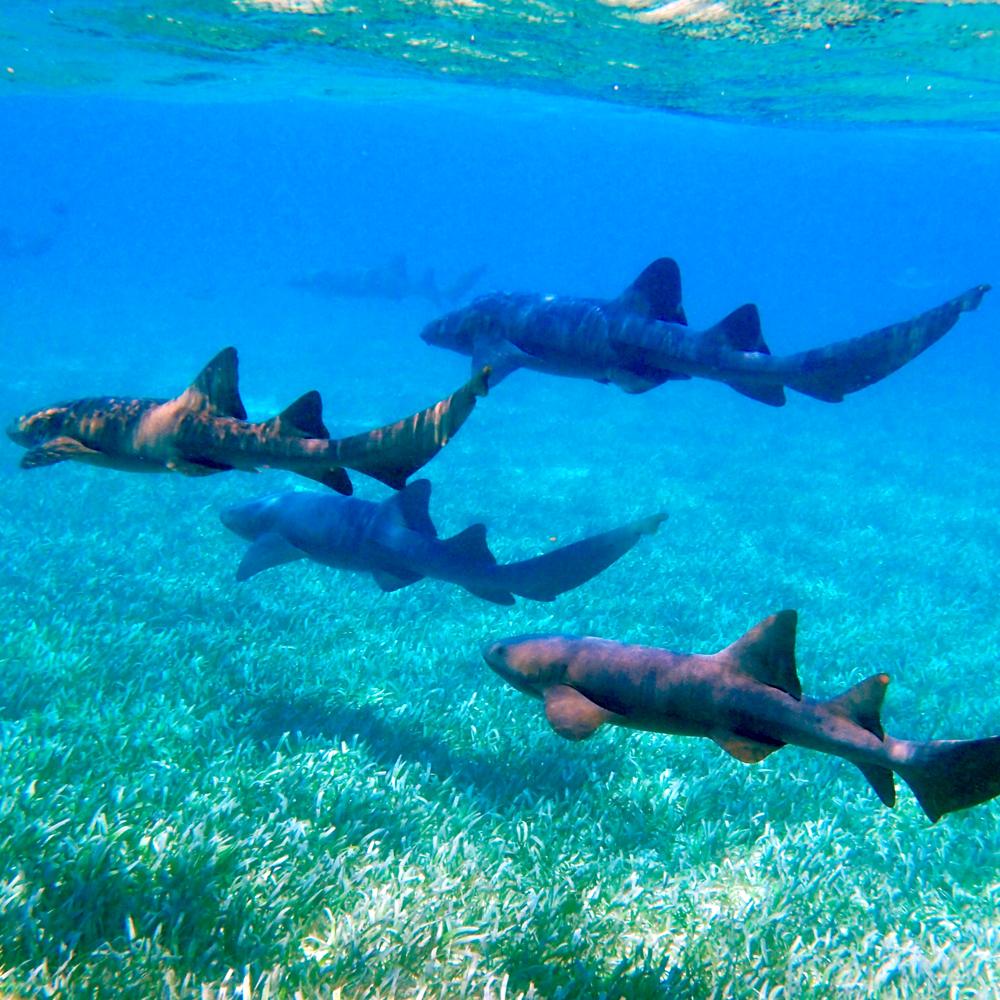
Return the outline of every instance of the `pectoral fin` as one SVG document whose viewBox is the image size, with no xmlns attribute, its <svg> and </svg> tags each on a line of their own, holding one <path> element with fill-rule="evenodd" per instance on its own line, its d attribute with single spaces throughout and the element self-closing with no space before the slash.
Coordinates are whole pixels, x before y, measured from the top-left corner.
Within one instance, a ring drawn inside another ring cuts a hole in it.
<svg viewBox="0 0 1000 1000">
<path fill-rule="evenodd" d="M 247 550 L 237 570 L 236 577 L 237 581 L 243 581 L 269 568 L 306 557 L 303 551 L 290 543 L 282 536 L 274 532 L 267 532 L 257 537 Z"/>
<path fill-rule="evenodd" d="M 372 574 L 375 581 L 383 592 L 393 592 L 424 578 L 418 573 L 402 572 L 395 573 L 384 570 L 373 570 Z"/>
<path fill-rule="evenodd" d="M 488 366 L 490 369 L 489 382 L 491 386 L 496 385 L 512 372 L 527 365 L 531 359 L 526 353 L 506 339 L 498 336 L 478 337 L 474 343 L 472 359 L 472 367 L 474 371 Z"/>
<path fill-rule="evenodd" d="M 174 459 L 167 463 L 167 469 L 188 476 L 201 477 L 225 471 L 231 471 L 234 467 L 228 464 L 220 463 L 210 459 L 192 457 Z"/>
<path fill-rule="evenodd" d="M 26 452 L 22 457 L 20 463 L 21 468 L 27 469 L 52 465 L 68 460 L 87 460 L 100 459 L 102 453 L 86 446 L 76 439 L 68 436 L 54 438 L 40 446 Z"/>
<path fill-rule="evenodd" d="M 575 741 L 586 739 L 594 733 L 599 726 L 613 717 L 614 713 L 602 708 L 575 689 L 565 685 L 557 685 L 547 689 L 545 693 L 545 714 L 552 728 L 562 737 Z"/>
</svg>

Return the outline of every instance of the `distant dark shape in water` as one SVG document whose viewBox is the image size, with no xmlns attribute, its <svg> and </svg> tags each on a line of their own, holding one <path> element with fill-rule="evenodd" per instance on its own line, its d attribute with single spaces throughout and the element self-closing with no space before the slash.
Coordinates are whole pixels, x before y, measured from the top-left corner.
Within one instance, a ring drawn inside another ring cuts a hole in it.
<svg viewBox="0 0 1000 1000">
<path fill-rule="evenodd" d="M 68 206 L 63 201 L 56 201 L 49 206 L 53 218 L 50 225 L 41 227 L 34 232 L 18 231 L 6 226 L 0 226 L 0 258 L 9 259 L 28 258 L 41 256 L 49 252 L 56 243 L 60 231 L 65 225 L 66 218 L 69 214 Z"/>
<path fill-rule="evenodd" d="M 291 286 L 311 291 L 328 297 L 345 298 L 372 298 L 398 301 L 413 297 L 426 299 L 436 306 L 449 305 L 459 302 L 470 292 L 486 272 L 486 265 L 479 265 L 461 274 L 450 284 L 443 287 L 439 286 L 433 268 L 426 269 L 418 279 L 410 276 L 405 255 L 396 255 L 385 265 L 369 268 L 353 269 L 346 271 L 321 271 L 289 281 Z"/>
<path fill-rule="evenodd" d="M 43 232 L 30 234 L 16 233 L 8 228 L 0 227 L 0 258 L 13 259 L 41 256 L 51 250 L 57 240 L 53 232 Z"/>
<path fill-rule="evenodd" d="M 558 734 L 572 741 L 588 738 L 603 722 L 648 731 L 711 738 L 736 759 L 752 765 L 789 743 L 843 758 L 857 765 L 887 807 L 895 805 L 894 771 L 910 785 L 927 816 L 934 822 L 944 814 L 983 803 L 1000 794 L 1000 739 L 909 741 L 895 739 L 884 733 L 879 714 L 889 677 L 878 673 L 833 699 L 824 701 L 802 697 L 795 661 L 796 611 L 783 611 L 768 618 L 730 646 L 712 655 L 680 654 L 658 648 L 624 644 L 597 638 L 530 634 L 489 644 L 482 653 L 489 666 L 519 691 L 544 699 L 546 719 Z"/>
<path fill-rule="evenodd" d="M 212 71 L 192 71 L 171 74 L 162 77 L 152 78 L 145 81 L 149 84 L 166 87 L 186 86 L 202 84 L 212 84 L 222 82 L 228 82 L 229 78 L 222 74 Z"/>
<path fill-rule="evenodd" d="M 73 460 L 131 472 L 175 471 L 195 477 L 233 470 L 252 471 L 276 467 L 297 473 L 347 495 L 353 491 L 346 469 L 354 469 L 398 489 L 452 438 L 487 389 L 487 371 L 479 372 L 454 393 L 430 407 L 394 423 L 345 438 L 331 439 L 322 419 L 321 397 L 315 390 L 305 394 L 272 419 L 248 423 L 238 387 L 237 352 L 230 346 L 219 353 L 184 392 L 172 399 L 98 397 L 82 399 L 37 410 L 14 420 L 7 429 L 8 437 L 28 450 L 19 464 L 27 469 Z"/>
<path fill-rule="evenodd" d="M 827 346 L 781 357 L 773 357 L 762 336 L 757 306 L 747 303 L 704 332 L 689 330 L 681 299 L 680 271 L 674 259 L 662 258 L 652 262 L 620 296 L 611 300 L 583 299 L 548 295 L 492 293 L 430 323 L 420 335 L 428 343 L 471 356 L 474 369 L 489 364 L 494 385 L 519 367 L 613 384 L 630 393 L 643 393 L 668 381 L 700 377 L 723 382 L 742 394 L 772 406 L 784 405 L 786 387 L 827 402 L 840 402 L 845 395 L 872 385 L 906 364 L 950 330 L 962 312 L 976 309 L 989 286 L 983 284 L 913 319 Z"/>
<path fill-rule="evenodd" d="M 428 577 L 455 583 L 484 600 L 506 605 L 514 604 L 514 595 L 547 602 L 593 578 L 630 550 L 643 535 L 654 533 L 667 515 L 660 513 L 562 547 L 537 557 L 500 566 L 487 546 L 484 524 L 475 524 L 449 539 L 440 539 L 429 515 L 430 482 L 419 479 L 381 503 L 314 492 L 285 492 L 230 507 L 219 515 L 228 529 L 251 543 L 238 569 L 237 580 L 244 580 L 274 566 L 306 558 L 335 568 L 371 573 L 382 591 L 393 591 Z"/>
</svg>

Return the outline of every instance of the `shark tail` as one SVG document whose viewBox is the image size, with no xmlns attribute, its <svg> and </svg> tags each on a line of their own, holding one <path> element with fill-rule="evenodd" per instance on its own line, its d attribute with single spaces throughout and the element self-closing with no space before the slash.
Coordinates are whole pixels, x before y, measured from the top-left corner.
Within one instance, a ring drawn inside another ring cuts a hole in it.
<svg viewBox="0 0 1000 1000">
<path fill-rule="evenodd" d="M 538 557 L 495 567 L 496 579 L 506 590 L 526 598 L 539 601 L 551 601 L 561 594 L 583 584 L 610 566 L 632 548 L 643 535 L 653 534 L 667 517 L 666 513 L 659 513 L 624 526 L 561 547 Z"/>
<path fill-rule="evenodd" d="M 839 402 L 848 394 L 858 391 L 883 379 L 905 365 L 940 339 L 954 326 L 963 312 L 976 310 L 990 285 L 979 285 L 957 297 L 914 318 L 847 340 L 793 355 L 783 360 L 789 370 L 783 382 L 789 388 L 822 401 Z"/>
<path fill-rule="evenodd" d="M 487 395 L 490 368 L 486 366 L 474 374 L 470 380 L 453 393 L 431 406 L 394 423 L 366 432 L 331 442 L 331 457 L 337 464 L 366 474 L 397 490 L 404 486 L 408 478 L 436 455 L 451 439 L 472 412 L 479 397 Z"/>
<path fill-rule="evenodd" d="M 975 806 L 1000 795 L 1000 736 L 974 740 L 941 740 L 917 744 L 910 760 L 896 769 L 910 787 L 928 818 L 934 822 L 947 813 Z"/>
<path fill-rule="evenodd" d="M 1000 736 L 985 739 L 950 741 L 946 740 L 904 744 L 909 750 L 906 761 L 886 767 L 875 764 L 857 764 L 885 806 L 893 807 L 896 798 L 893 770 L 897 772 L 911 788 L 928 818 L 934 823 L 947 813 L 980 804 L 1000 795 Z M 875 674 L 827 703 L 827 707 L 863 727 L 881 740 L 886 739 L 880 716 L 882 703 L 889 679 L 887 674 Z"/>
</svg>

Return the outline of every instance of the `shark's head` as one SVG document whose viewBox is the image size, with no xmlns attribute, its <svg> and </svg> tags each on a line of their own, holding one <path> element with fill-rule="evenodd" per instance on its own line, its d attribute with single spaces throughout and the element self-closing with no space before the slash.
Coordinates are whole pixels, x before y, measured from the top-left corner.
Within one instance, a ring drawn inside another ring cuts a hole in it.
<svg viewBox="0 0 1000 1000">
<path fill-rule="evenodd" d="M 446 314 L 428 324 L 419 335 L 429 345 L 446 348 L 468 356 L 473 354 L 476 340 L 496 332 L 503 313 L 501 307 L 510 297 L 500 293 L 479 297 L 470 305 Z"/>
<path fill-rule="evenodd" d="M 559 635 L 524 635 L 496 641 L 484 647 L 483 656 L 487 664 L 508 683 L 522 692 L 539 697 L 543 697 L 545 689 L 562 682 L 577 641 L 574 637 Z"/>
<path fill-rule="evenodd" d="M 252 541 L 273 528 L 280 503 L 287 494 L 273 494 L 244 503 L 233 505 L 220 511 L 220 519 L 225 527 L 245 540 Z"/>
<path fill-rule="evenodd" d="M 6 431 L 8 437 L 17 444 L 26 448 L 34 448 L 64 434 L 70 412 L 69 404 L 59 404 L 26 414 L 15 419 L 7 426 Z"/>
</svg>

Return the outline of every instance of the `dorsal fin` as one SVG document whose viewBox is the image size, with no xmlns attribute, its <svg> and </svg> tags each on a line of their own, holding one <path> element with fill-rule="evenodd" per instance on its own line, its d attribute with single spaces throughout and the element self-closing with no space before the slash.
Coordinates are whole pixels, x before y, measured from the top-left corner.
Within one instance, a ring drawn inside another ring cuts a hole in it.
<svg viewBox="0 0 1000 1000">
<path fill-rule="evenodd" d="M 797 614 L 794 610 L 784 610 L 764 620 L 719 654 L 726 655 L 731 661 L 734 668 L 748 674 L 760 682 L 784 691 L 797 700 L 801 699 L 802 691 L 795 664 L 795 641 Z"/>
<path fill-rule="evenodd" d="M 448 539 L 444 540 L 442 544 L 454 553 L 460 554 L 470 560 L 480 563 L 484 562 L 494 566 L 497 561 L 495 557 L 488 547 L 486 540 L 486 526 L 481 523 L 475 523 Z"/>
<path fill-rule="evenodd" d="M 294 401 L 269 422 L 277 428 L 282 435 L 307 438 L 329 439 L 330 435 L 322 420 L 322 401 L 318 391 L 312 389 Z"/>
<path fill-rule="evenodd" d="M 749 303 L 736 309 L 703 334 L 703 338 L 715 341 L 733 350 L 765 354 L 771 353 L 762 336 L 759 313 L 755 304 Z"/>
<path fill-rule="evenodd" d="M 653 320 L 659 320 L 684 325 L 688 325 L 682 304 L 680 268 L 674 259 L 665 257 L 652 261 L 619 297 L 619 303 L 625 308 Z"/>
<path fill-rule="evenodd" d="M 238 356 L 235 347 L 227 347 L 218 353 L 202 370 L 188 388 L 187 392 L 194 407 L 211 409 L 218 415 L 244 420 L 247 414 L 239 393 L 238 384 Z"/>
<path fill-rule="evenodd" d="M 842 715 L 861 726 L 882 741 L 885 736 L 880 717 L 881 709 L 889 679 L 887 674 L 881 673 L 872 676 L 849 689 L 826 704 L 829 709 Z"/>
<path fill-rule="evenodd" d="M 426 479 L 420 479 L 403 486 L 399 491 L 382 502 L 378 515 L 378 519 L 385 519 L 400 524 L 418 533 L 434 537 L 438 534 L 429 514 L 429 503 L 431 491 L 431 482 Z"/>
</svg>

